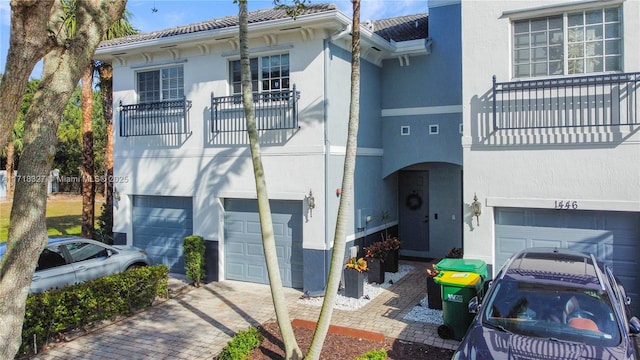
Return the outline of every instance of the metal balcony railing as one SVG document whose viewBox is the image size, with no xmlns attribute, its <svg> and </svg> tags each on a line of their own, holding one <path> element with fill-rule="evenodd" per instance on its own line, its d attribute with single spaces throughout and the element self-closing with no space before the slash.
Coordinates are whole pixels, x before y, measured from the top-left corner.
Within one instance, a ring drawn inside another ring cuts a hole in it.
<svg viewBox="0 0 640 360">
<path fill-rule="evenodd" d="M 277 91 L 254 93 L 253 98 L 255 106 L 255 111 L 257 130 L 273 130 L 298 129 L 298 102 L 300 94 L 294 85 L 293 89 L 289 89 Z M 231 96 L 215 97 L 212 92 L 211 97 L 211 130 L 213 133 L 224 132 L 237 132 L 246 131 L 245 113 L 241 94 Z"/>
<path fill-rule="evenodd" d="M 622 73 L 548 79 L 507 82 L 497 82 L 493 76 L 493 120 L 495 129 L 523 129 L 602 126 L 635 125 L 640 124 L 639 110 L 640 92 L 640 73 Z"/>
<path fill-rule="evenodd" d="M 120 113 L 120 136 L 125 137 L 138 136 L 161 135 L 184 134 L 189 134 L 188 110 L 191 106 L 191 101 L 185 99 L 177 100 L 135 104 L 129 105 L 123 105 L 121 101 L 118 109 Z"/>
</svg>

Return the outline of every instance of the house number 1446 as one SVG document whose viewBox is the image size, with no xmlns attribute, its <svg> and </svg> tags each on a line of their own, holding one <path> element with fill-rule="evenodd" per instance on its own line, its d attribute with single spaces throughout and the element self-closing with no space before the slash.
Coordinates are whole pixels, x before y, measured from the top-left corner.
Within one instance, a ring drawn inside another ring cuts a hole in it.
<svg viewBox="0 0 640 360">
<path fill-rule="evenodd" d="M 554 204 L 554 208 L 557 209 L 563 209 L 565 210 L 570 209 L 574 209 L 572 210 L 578 209 L 578 203 L 577 201 L 573 201 L 567 200 L 566 201 L 560 200 L 556 200 Z"/>
</svg>

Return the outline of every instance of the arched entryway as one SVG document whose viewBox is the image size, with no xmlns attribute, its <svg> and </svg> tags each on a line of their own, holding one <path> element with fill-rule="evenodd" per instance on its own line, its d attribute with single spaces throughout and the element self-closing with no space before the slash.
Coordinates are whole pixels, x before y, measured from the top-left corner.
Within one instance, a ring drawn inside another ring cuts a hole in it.
<svg viewBox="0 0 640 360">
<path fill-rule="evenodd" d="M 444 163 L 421 163 L 404 168 L 398 172 L 398 206 L 399 212 L 398 233 L 402 242 L 401 255 L 410 257 L 427 258 L 437 258 L 444 257 L 452 247 L 462 247 L 462 167 L 456 164 Z"/>
</svg>

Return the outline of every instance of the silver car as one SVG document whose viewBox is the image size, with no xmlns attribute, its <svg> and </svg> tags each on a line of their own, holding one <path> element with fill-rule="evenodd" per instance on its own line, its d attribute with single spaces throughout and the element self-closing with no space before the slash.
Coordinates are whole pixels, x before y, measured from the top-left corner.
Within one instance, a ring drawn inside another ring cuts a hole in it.
<svg viewBox="0 0 640 360">
<path fill-rule="evenodd" d="M 110 246 L 100 242 L 89 239 L 76 237 L 67 237 L 63 238 L 49 238 L 48 245 L 40 255 L 29 292 L 38 293 L 50 289 L 87 281 L 104 276 L 119 273 L 132 268 L 151 265 L 151 261 L 144 251 L 133 247 L 119 246 Z M 6 244 L 0 244 L 0 258 L 5 254 Z"/>
</svg>

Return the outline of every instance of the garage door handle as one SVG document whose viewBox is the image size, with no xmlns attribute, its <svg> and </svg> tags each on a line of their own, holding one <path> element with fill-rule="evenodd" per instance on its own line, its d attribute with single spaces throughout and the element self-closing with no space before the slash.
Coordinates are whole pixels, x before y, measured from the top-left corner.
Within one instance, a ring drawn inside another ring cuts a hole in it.
<svg viewBox="0 0 640 360">
<path fill-rule="evenodd" d="M 84 266 L 80 266 L 76 268 L 78 271 L 85 271 L 86 269 L 86 267 Z"/>
<path fill-rule="evenodd" d="M 32 281 L 36 281 L 40 280 L 40 276 L 34 276 L 32 279 Z"/>
</svg>

